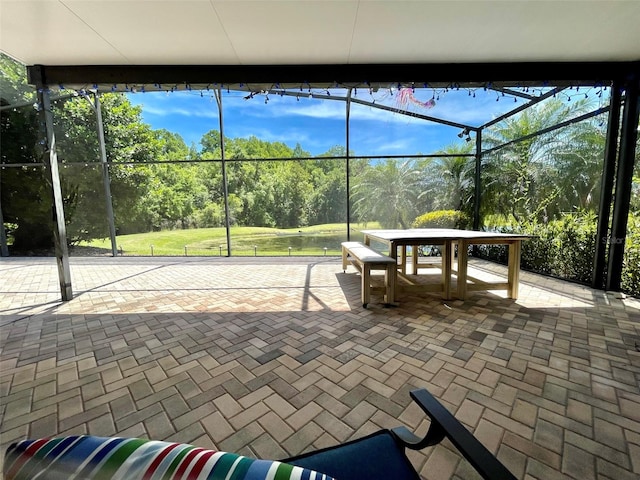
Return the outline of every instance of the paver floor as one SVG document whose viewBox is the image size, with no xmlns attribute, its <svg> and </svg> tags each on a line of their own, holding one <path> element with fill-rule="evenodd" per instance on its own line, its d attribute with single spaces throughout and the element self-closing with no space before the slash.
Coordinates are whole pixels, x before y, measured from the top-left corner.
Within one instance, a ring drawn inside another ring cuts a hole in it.
<svg viewBox="0 0 640 480">
<path fill-rule="evenodd" d="M 521 274 L 520 299 L 507 300 L 503 292 L 472 292 L 467 300 L 443 300 L 437 295 L 400 295 L 398 307 L 386 308 L 375 295 L 367 310 L 359 302 L 359 277 L 352 267 L 344 274 L 336 257 L 298 258 L 210 258 L 71 258 L 74 299 L 61 303 L 54 258 L 0 258 L 0 448 L 21 438 L 84 433 L 106 436 L 136 436 L 183 442 L 265 458 L 281 458 L 350 440 L 379 429 L 403 424 L 422 434 L 429 422 L 409 398 L 409 390 L 426 386 L 520 479 L 640 479 L 640 301 L 525 272 Z M 408 454 L 424 479 L 478 478 L 447 441 L 436 447 Z M 476 261 L 471 265 L 478 275 L 505 271 L 503 267 Z"/>
</svg>

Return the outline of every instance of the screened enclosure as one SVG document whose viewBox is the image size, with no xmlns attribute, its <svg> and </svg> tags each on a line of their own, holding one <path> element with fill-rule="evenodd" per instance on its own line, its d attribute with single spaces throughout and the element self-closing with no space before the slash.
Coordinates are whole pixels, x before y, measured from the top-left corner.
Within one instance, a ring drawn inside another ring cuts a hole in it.
<svg viewBox="0 0 640 480">
<path fill-rule="evenodd" d="M 631 180 L 620 172 L 622 160 L 617 160 L 628 93 L 609 84 L 579 84 L 527 86 L 406 84 L 344 86 L 336 84 L 321 87 L 304 84 L 254 89 L 244 85 L 163 85 L 68 88 L 63 85 L 45 92 L 26 89 L 2 108 L 2 202 L 4 255 L 54 255 L 55 231 L 50 164 L 42 159 L 48 155 L 46 117 L 49 113 L 57 163 L 66 239 L 70 255 L 225 256 L 336 256 L 344 239 L 361 239 L 362 228 L 448 227 L 526 233 L 536 237 L 523 245 L 522 268 L 602 288 L 610 275 L 610 247 L 622 241 L 624 254 L 620 277 L 622 291 L 639 294 L 639 166 L 636 160 Z M 631 181 L 627 215 L 623 240 L 615 234 L 613 191 L 624 197 L 626 180 Z M 505 263 L 505 252 L 496 247 L 476 247 L 472 254 Z M 177 117 L 186 125 L 162 122 L 160 118 Z M 44 94 L 51 97 L 50 108 L 42 104 Z M 638 156 L 634 136 L 633 157 Z"/>
</svg>

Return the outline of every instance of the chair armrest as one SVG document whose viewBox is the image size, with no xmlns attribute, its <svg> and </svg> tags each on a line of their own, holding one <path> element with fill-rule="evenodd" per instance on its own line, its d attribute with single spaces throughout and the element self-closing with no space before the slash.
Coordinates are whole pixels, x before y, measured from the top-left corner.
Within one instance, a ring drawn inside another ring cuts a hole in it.
<svg viewBox="0 0 640 480">
<path fill-rule="evenodd" d="M 515 480 L 514 475 L 475 437 L 430 393 L 425 388 L 409 392 L 412 398 L 431 419 L 431 425 L 425 437 L 421 438 L 413 434 L 405 427 L 398 427 L 391 430 L 396 439 L 408 449 L 420 449 L 437 444 L 446 436 L 462 455 L 485 480 Z"/>
</svg>

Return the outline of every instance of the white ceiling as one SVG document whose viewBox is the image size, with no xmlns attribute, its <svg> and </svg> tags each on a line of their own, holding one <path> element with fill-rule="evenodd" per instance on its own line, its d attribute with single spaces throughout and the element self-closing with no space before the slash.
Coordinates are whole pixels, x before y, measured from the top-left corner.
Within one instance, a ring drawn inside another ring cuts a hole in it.
<svg viewBox="0 0 640 480">
<path fill-rule="evenodd" d="M 640 61 L 640 0 L 568 1 L 499 1 L 477 0 L 462 1 L 342 0 L 160 0 L 0 0 L 0 50 L 24 64 L 63 65 L 235 65 L 506 62 L 569 61 Z"/>
</svg>

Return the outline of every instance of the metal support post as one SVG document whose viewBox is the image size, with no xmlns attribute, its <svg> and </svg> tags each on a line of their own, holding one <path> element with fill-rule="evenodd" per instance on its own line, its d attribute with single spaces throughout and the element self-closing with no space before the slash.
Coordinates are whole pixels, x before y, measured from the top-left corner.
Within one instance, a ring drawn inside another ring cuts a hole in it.
<svg viewBox="0 0 640 480">
<path fill-rule="evenodd" d="M 609 242 L 609 253 L 606 289 L 612 291 L 620 291 L 621 286 L 622 270 L 627 226 L 631 195 L 632 181 L 640 106 L 639 89 L 639 80 L 635 76 L 627 82 L 622 123 L 620 150 L 615 190 L 611 234 Z"/>
<path fill-rule="evenodd" d="M 102 168 L 103 185 L 105 197 L 106 210 L 109 227 L 112 253 L 113 258 L 117 256 L 117 249 L 116 232 L 110 184 L 110 177 L 106 149 L 103 120 L 101 110 L 101 103 L 99 97 L 99 93 L 96 92 L 94 96 L 95 102 L 95 110 L 97 122 L 98 135 L 100 147 Z"/>
<path fill-rule="evenodd" d="M 230 212 L 228 196 L 229 196 L 228 189 L 228 182 L 226 169 L 225 152 L 224 129 L 222 99 L 222 93 L 221 89 L 216 89 L 214 93 L 217 102 L 219 114 L 220 138 L 221 157 L 222 165 L 223 188 L 224 194 L 225 219 L 227 246 L 227 256 L 230 257 L 231 255 L 230 220 Z"/>
<path fill-rule="evenodd" d="M 478 129 L 476 132 L 476 143 L 475 164 L 474 187 L 474 201 L 473 224 L 473 230 L 479 230 L 480 226 L 480 220 L 481 188 L 481 177 L 482 155 L 482 129 Z M 477 249 L 477 246 L 474 246 L 474 253 Z"/>
<path fill-rule="evenodd" d="M 347 92 L 346 101 L 346 116 L 345 120 L 346 124 L 345 126 L 346 138 L 346 188 L 346 210 L 347 240 L 350 241 L 351 237 L 351 232 L 350 221 L 351 215 L 350 192 L 350 151 L 349 153 L 350 145 L 350 113 L 352 89 L 350 87 Z"/>
<path fill-rule="evenodd" d="M 604 275 L 606 271 L 606 254 L 609 243 L 609 224 L 615 174 L 618 138 L 620 129 L 621 93 L 621 86 L 617 82 L 612 86 L 604 156 L 601 193 L 598 213 L 594 265 L 592 276 L 592 287 L 601 290 L 604 286 Z"/>
<path fill-rule="evenodd" d="M 63 201 L 58 164 L 56 140 L 53 125 L 53 117 L 50 97 L 47 87 L 39 80 L 36 86 L 41 116 L 43 120 L 46 137 L 46 145 L 47 149 L 44 160 L 52 189 L 53 199 L 53 213 L 55 224 L 54 234 L 55 250 L 62 301 L 72 300 L 73 296 L 70 269 Z"/>
</svg>

